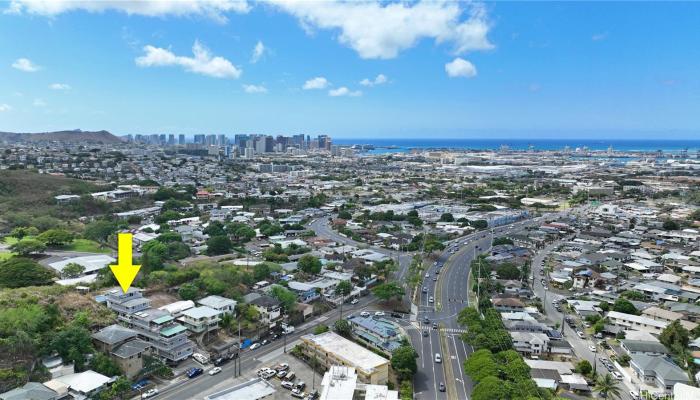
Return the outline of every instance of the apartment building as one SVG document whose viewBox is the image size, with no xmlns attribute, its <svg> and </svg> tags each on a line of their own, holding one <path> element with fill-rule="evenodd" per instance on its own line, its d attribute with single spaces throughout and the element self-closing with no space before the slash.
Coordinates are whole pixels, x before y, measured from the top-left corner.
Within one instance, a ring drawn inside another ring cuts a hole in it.
<svg viewBox="0 0 700 400">
<path fill-rule="evenodd" d="M 308 334 L 301 337 L 301 347 L 304 355 L 310 359 L 315 358 L 318 363 L 327 369 L 334 365 L 355 368 L 360 382 L 381 385 L 388 381 L 389 360 L 333 332 L 326 332 L 319 335 Z"/>
<path fill-rule="evenodd" d="M 120 288 L 110 289 L 105 295 L 107 307 L 117 313 L 119 320 L 128 321 L 128 316 L 137 312 L 143 311 L 151 307 L 151 301 L 147 298 L 143 297 L 142 290 L 131 286 L 125 294 Z"/>
<path fill-rule="evenodd" d="M 220 312 L 212 308 L 205 306 L 199 306 L 201 307 L 196 307 L 183 311 L 178 319 L 190 332 L 197 334 L 207 332 L 212 332 L 218 330 L 220 319 Z"/>
<path fill-rule="evenodd" d="M 623 313 L 615 311 L 611 311 L 606 315 L 611 324 L 628 329 L 644 331 L 659 335 L 668 324 L 667 322 L 653 319 L 646 317 Z"/>
</svg>

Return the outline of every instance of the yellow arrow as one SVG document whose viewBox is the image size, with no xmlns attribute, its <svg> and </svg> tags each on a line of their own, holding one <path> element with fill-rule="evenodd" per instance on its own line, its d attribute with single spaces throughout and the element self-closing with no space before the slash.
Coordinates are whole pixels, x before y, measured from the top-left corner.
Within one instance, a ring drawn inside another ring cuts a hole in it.
<svg viewBox="0 0 700 400">
<path fill-rule="evenodd" d="M 132 264 L 132 233 L 118 233 L 118 265 L 110 265 L 111 270 L 119 283 L 124 293 L 126 293 L 139 271 L 141 266 Z"/>
</svg>

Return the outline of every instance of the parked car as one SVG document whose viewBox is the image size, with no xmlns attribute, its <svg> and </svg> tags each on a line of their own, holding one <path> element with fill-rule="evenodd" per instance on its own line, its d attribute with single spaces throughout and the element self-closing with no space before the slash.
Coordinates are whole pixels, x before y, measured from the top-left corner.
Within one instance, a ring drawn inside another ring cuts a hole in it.
<svg viewBox="0 0 700 400">
<path fill-rule="evenodd" d="M 302 391 L 297 389 L 293 389 L 291 394 L 293 397 L 302 399 L 307 395 Z"/>
<path fill-rule="evenodd" d="M 279 372 L 280 371 L 288 371 L 289 369 L 289 365 L 286 363 L 281 363 L 279 364 L 273 368 L 275 370 Z"/>
<path fill-rule="evenodd" d="M 132 385 L 132 390 L 136 391 L 140 390 L 145 387 L 150 383 L 147 379 L 142 379 L 137 382 L 133 384 Z"/>
<path fill-rule="evenodd" d="M 351 300 L 350 304 L 353 305 L 357 304 L 360 301 L 356 298 L 352 300 Z"/>
<path fill-rule="evenodd" d="M 385 316 L 386 314 L 382 311 L 377 311 L 373 314 L 376 316 Z"/>
<path fill-rule="evenodd" d="M 287 371 L 283 370 L 282 370 L 278 372 L 277 371 L 276 377 L 280 379 L 285 378 L 287 374 Z"/>
<path fill-rule="evenodd" d="M 635 400 L 639 400 L 641 399 L 640 395 L 636 392 L 634 391 L 630 391 L 629 393 L 632 399 Z"/>
<path fill-rule="evenodd" d="M 144 399 L 150 398 L 156 396 L 159 392 L 157 388 L 154 388 L 147 391 L 141 395 L 141 398 Z"/>
<path fill-rule="evenodd" d="M 306 386 L 305 382 L 301 381 L 300 381 L 295 384 L 295 389 L 302 390 L 306 387 Z"/>
<path fill-rule="evenodd" d="M 214 365 L 216 366 L 220 366 L 226 364 L 232 358 L 229 356 L 225 356 L 227 357 L 219 357 L 214 360 Z"/>
<path fill-rule="evenodd" d="M 286 380 L 281 382 L 281 386 L 286 389 L 291 390 L 292 390 L 294 385 L 293 384 L 292 382 Z"/>
<path fill-rule="evenodd" d="M 202 374 L 203 373 L 203 369 L 202 368 L 198 368 L 194 367 L 187 370 L 186 369 L 186 373 L 187 377 L 191 379 L 196 377 Z"/>
<path fill-rule="evenodd" d="M 221 372 L 223 370 L 219 367 L 215 367 L 210 370 L 209 370 L 208 374 L 212 376 L 217 374 Z"/>
<path fill-rule="evenodd" d="M 255 342 L 257 343 L 253 343 L 250 347 L 250 350 L 254 350 L 262 346 L 260 345 L 262 344 Z"/>
<path fill-rule="evenodd" d="M 288 371 L 286 377 L 284 378 L 288 381 L 293 381 L 296 377 L 295 373 L 292 371 Z"/>
<path fill-rule="evenodd" d="M 391 312 L 390 315 L 391 317 L 398 318 L 403 318 L 403 314 L 402 314 L 398 312 Z"/>
<path fill-rule="evenodd" d="M 364 311 L 360 313 L 360 316 L 365 317 L 369 317 L 370 315 L 370 313 L 366 311 Z"/>
</svg>

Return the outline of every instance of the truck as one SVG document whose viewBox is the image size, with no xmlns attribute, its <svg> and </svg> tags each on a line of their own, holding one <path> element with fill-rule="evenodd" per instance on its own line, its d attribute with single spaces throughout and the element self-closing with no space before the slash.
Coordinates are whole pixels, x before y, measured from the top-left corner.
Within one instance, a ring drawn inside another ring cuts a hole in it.
<svg viewBox="0 0 700 400">
<path fill-rule="evenodd" d="M 289 334 L 293 333 L 295 331 L 295 327 L 293 326 L 283 324 L 282 326 L 281 324 L 282 329 L 282 333 L 286 335 Z"/>
</svg>

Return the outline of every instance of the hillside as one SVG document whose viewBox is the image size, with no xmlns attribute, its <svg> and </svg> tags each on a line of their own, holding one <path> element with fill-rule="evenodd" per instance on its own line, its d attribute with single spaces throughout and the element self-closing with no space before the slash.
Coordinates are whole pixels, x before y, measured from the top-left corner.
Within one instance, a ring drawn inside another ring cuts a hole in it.
<svg viewBox="0 0 700 400">
<path fill-rule="evenodd" d="M 78 143 L 101 143 L 105 144 L 112 143 L 119 143 L 123 141 L 118 137 L 105 130 L 97 131 L 67 130 L 61 131 L 34 133 L 26 133 L 0 132 L 0 141 L 17 142 L 41 142 L 54 141 Z"/>
</svg>

